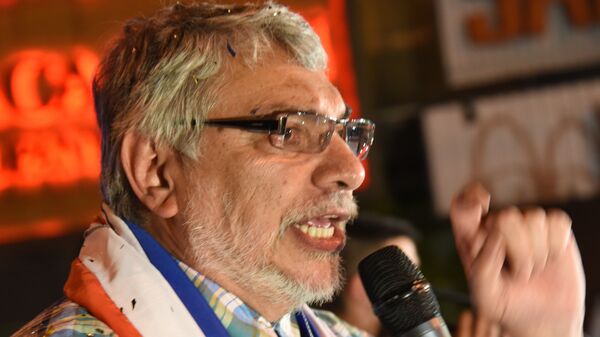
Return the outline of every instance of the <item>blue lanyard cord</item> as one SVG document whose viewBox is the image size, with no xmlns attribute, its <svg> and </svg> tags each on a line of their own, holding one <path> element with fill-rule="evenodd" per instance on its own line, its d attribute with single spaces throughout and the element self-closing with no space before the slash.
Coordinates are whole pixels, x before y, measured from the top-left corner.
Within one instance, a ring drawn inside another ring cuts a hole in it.
<svg viewBox="0 0 600 337">
<path fill-rule="evenodd" d="M 175 259 L 156 241 L 144 230 L 132 222 L 127 223 L 148 257 L 150 261 L 159 271 L 167 281 L 180 299 L 197 324 L 207 337 L 229 337 L 229 334 L 216 315 L 199 291 L 193 284 L 178 265 Z"/>
<path fill-rule="evenodd" d="M 318 331 L 314 325 L 302 311 L 300 311 L 295 313 L 296 320 L 298 324 L 301 334 L 302 337 L 320 337 Z"/>
</svg>

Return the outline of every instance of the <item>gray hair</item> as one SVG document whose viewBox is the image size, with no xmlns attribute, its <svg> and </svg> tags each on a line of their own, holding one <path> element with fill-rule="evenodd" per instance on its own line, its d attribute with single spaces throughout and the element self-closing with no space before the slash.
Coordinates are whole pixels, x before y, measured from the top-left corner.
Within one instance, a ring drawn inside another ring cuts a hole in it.
<svg viewBox="0 0 600 337">
<path fill-rule="evenodd" d="M 247 66 L 251 66 L 259 61 L 262 54 L 275 46 L 286 51 L 295 62 L 310 70 L 326 70 L 327 57 L 318 37 L 302 17 L 281 5 L 269 2 L 264 4 L 220 5 L 208 3 L 185 5 L 179 3 L 161 10 L 151 17 L 133 19 L 125 23 L 123 31 L 119 35 L 102 61 L 93 82 L 93 91 L 98 123 L 102 133 L 102 155 L 101 186 L 104 199 L 119 216 L 136 221 L 142 220 L 147 212 L 133 192 L 123 171 L 120 160 L 120 150 L 123 137 L 128 131 L 136 130 L 157 144 L 168 145 L 190 159 L 198 160 L 198 147 L 203 121 L 215 104 L 223 67 L 227 54 L 243 53 L 241 57 Z"/>
</svg>

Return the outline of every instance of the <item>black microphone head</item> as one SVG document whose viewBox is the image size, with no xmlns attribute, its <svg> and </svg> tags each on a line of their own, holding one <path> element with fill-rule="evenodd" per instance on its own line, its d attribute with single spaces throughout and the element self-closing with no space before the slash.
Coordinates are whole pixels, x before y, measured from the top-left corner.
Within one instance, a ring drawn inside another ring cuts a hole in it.
<svg viewBox="0 0 600 337">
<path fill-rule="evenodd" d="M 362 260 L 359 265 L 359 273 L 364 286 L 376 314 L 387 329 L 393 332 L 404 332 L 420 324 L 440 315 L 439 305 L 427 281 L 416 265 L 396 246 L 387 246 L 373 253 Z"/>
</svg>

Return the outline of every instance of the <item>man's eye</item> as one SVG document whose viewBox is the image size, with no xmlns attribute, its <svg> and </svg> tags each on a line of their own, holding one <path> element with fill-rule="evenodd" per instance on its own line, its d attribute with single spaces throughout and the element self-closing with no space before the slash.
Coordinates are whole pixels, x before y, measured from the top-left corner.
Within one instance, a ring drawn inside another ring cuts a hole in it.
<svg viewBox="0 0 600 337">
<path fill-rule="evenodd" d="M 310 145 L 311 141 L 311 136 L 307 128 L 301 125 L 298 125 L 287 128 L 285 132 L 283 141 L 285 145 L 288 149 L 292 149 L 296 151 L 305 151 Z"/>
<path fill-rule="evenodd" d="M 298 129 L 294 128 L 287 128 L 285 131 L 284 138 L 285 142 L 289 144 L 290 143 L 295 143 L 299 141 L 300 133 L 301 133 Z"/>
</svg>

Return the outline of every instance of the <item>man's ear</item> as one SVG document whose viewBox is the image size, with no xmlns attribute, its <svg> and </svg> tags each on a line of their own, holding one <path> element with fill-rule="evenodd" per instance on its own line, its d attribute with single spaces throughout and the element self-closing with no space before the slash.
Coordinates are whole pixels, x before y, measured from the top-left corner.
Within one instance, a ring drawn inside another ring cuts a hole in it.
<svg viewBox="0 0 600 337">
<path fill-rule="evenodd" d="M 170 218 L 176 215 L 178 211 L 177 199 L 175 193 L 175 180 L 177 172 L 175 170 L 179 167 L 177 163 L 177 159 L 174 151 L 166 146 L 157 145 L 147 137 L 135 131 L 128 131 L 123 139 L 121 147 L 121 163 L 128 180 L 133 191 L 143 205 L 144 205 L 151 211 L 162 218 Z"/>
</svg>

